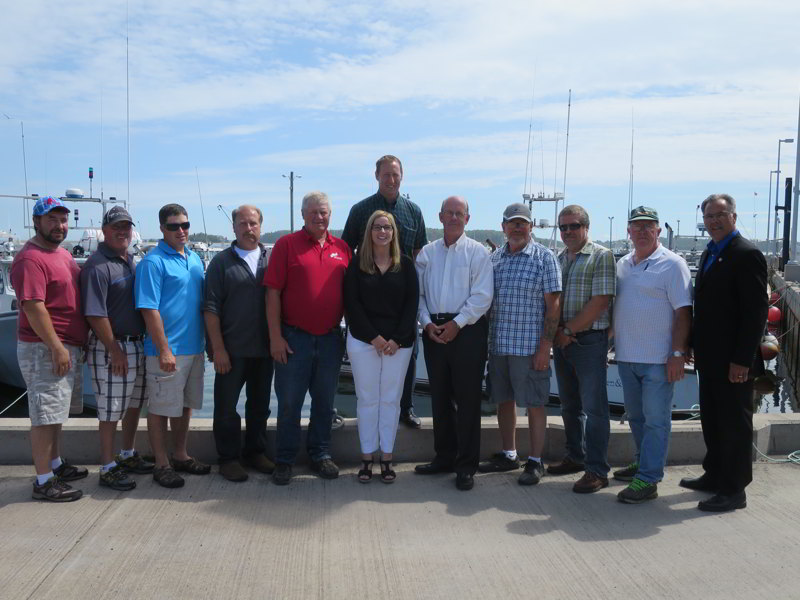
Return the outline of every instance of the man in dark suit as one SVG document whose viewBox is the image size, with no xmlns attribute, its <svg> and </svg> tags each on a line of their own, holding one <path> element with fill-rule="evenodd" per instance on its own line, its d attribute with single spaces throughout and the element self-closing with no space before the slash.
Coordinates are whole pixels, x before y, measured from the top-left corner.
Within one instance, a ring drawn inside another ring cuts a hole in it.
<svg viewBox="0 0 800 600">
<path fill-rule="evenodd" d="M 707 452 L 703 462 L 704 473 L 700 478 L 682 478 L 680 485 L 687 488 L 715 493 L 712 497 L 699 503 L 698 508 L 705 511 L 724 512 L 746 507 L 745 487 L 752 481 L 753 376 L 763 371 L 759 350 L 767 316 L 767 268 L 764 255 L 737 231 L 735 199 L 726 194 L 714 194 L 705 199 L 701 205 L 704 223 L 712 240 L 701 258 L 695 283 L 695 311 L 692 341 L 698 373 L 702 427 Z"/>
</svg>

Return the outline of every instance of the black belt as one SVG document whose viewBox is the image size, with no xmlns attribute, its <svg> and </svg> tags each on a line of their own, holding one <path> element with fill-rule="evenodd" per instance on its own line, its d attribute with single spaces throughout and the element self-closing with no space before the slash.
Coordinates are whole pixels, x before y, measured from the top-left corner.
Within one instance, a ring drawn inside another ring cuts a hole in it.
<svg viewBox="0 0 800 600">
<path fill-rule="evenodd" d="M 458 313 L 434 313 L 430 314 L 431 322 L 444 322 L 454 320 Z"/>
<path fill-rule="evenodd" d="M 136 342 L 141 341 L 145 338 L 144 337 L 143 335 L 133 336 L 126 336 L 122 335 L 124 336 L 115 336 L 116 341 L 129 342 Z"/>
<path fill-rule="evenodd" d="M 589 329 L 591 330 L 586 330 L 578 332 L 573 335 L 576 337 L 582 337 L 589 334 L 606 332 L 608 330 L 606 329 L 597 329 L 599 330 Z"/>
</svg>

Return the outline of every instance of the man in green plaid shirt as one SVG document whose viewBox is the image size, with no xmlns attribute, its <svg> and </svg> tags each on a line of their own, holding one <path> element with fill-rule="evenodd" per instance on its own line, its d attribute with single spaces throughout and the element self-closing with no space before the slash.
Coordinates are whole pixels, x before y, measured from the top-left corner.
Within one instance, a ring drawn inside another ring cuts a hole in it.
<svg viewBox="0 0 800 600">
<path fill-rule="evenodd" d="M 606 384 L 608 339 L 610 320 L 609 305 L 616 292 L 616 267 L 612 251 L 589 240 L 589 214 L 579 205 L 568 205 L 559 213 L 558 225 L 565 248 L 557 255 L 562 273 L 562 313 L 559 327 L 554 342 L 554 361 L 566 438 L 566 455 L 561 462 L 548 466 L 548 474 L 559 475 L 584 471 L 584 475 L 572 486 L 575 493 L 592 493 L 608 486 L 608 472 L 607 451 L 610 432 L 609 410 Z"/>
<path fill-rule="evenodd" d="M 350 211 L 341 238 L 350 246 L 354 254 L 364 238 L 367 221 L 376 210 L 382 210 L 392 214 L 398 227 L 400 249 L 403 254 L 414 260 L 427 241 L 425 224 L 420 207 L 400 194 L 399 190 L 403 177 L 403 168 L 400 159 L 389 154 L 377 159 L 375 177 L 378 182 L 378 192 L 355 204 Z M 416 370 L 416 361 L 418 346 L 415 340 L 414 349 L 405 380 L 401 403 L 400 421 L 410 427 L 415 428 L 421 427 L 421 420 L 414 414 L 412 396 Z"/>
</svg>

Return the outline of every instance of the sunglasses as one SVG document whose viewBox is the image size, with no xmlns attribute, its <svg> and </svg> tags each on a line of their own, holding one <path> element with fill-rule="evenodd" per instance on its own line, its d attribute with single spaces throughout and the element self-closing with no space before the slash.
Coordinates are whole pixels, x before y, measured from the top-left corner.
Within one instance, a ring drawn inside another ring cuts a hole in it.
<svg viewBox="0 0 800 600">
<path fill-rule="evenodd" d="M 569 223 L 571 224 L 567 224 L 559 225 L 559 229 L 561 232 L 572 231 L 576 231 L 580 229 L 583 225 L 579 223 Z"/>
<path fill-rule="evenodd" d="M 167 223 L 164 225 L 165 229 L 171 232 L 175 232 L 182 228 L 185 232 L 190 229 L 190 222 L 186 222 L 182 223 Z"/>
</svg>

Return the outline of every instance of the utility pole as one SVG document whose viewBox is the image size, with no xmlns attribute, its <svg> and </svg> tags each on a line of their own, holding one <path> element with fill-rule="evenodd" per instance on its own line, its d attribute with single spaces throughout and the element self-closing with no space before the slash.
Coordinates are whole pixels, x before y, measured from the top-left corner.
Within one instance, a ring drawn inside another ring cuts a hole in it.
<svg viewBox="0 0 800 600">
<path fill-rule="evenodd" d="M 293 203 L 293 199 L 294 181 L 295 177 L 299 178 L 303 177 L 299 175 L 295 175 L 293 171 L 290 171 L 288 178 L 285 174 L 281 176 L 289 179 L 290 187 L 290 232 L 294 232 L 294 220 Z"/>
<path fill-rule="evenodd" d="M 609 216 L 609 248 L 612 252 L 613 254 L 613 237 L 612 230 L 614 216 Z"/>
</svg>

